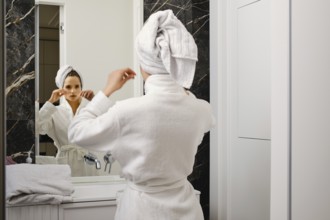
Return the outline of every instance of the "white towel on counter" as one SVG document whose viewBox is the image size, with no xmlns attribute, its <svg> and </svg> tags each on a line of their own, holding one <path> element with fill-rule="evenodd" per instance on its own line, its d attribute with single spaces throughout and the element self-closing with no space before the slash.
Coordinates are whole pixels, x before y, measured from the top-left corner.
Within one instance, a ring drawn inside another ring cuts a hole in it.
<svg viewBox="0 0 330 220">
<path fill-rule="evenodd" d="M 48 165 L 25 164 L 6 165 L 6 201 L 8 205 L 21 204 L 36 204 L 40 203 L 55 204 L 72 201 L 72 195 L 74 191 L 73 185 L 71 181 L 71 170 L 69 165 L 56 165 L 52 164 Z"/>
<path fill-rule="evenodd" d="M 190 88 L 194 78 L 196 63 L 198 59 L 198 51 L 197 46 L 192 36 L 181 22 L 174 14 L 172 10 L 167 10 L 163 11 L 159 11 L 151 15 L 143 26 L 136 39 L 136 49 L 140 64 L 143 70 L 150 74 L 168 74 L 180 85 L 186 88 Z"/>
</svg>

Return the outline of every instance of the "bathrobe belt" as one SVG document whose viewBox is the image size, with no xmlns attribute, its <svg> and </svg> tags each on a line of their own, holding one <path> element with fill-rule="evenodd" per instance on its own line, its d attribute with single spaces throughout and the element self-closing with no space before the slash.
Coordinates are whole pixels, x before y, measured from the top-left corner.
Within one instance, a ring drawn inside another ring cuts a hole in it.
<svg viewBox="0 0 330 220">
<path fill-rule="evenodd" d="M 177 181 L 171 184 L 155 186 L 147 186 L 139 184 L 136 184 L 130 181 L 128 181 L 128 185 L 130 189 L 142 192 L 151 193 L 156 193 L 172 189 L 178 188 L 184 186 L 187 181 L 187 179 L 183 179 L 178 181 Z"/>
<path fill-rule="evenodd" d="M 78 160 L 83 160 L 84 155 L 88 153 L 88 150 L 82 148 L 76 145 L 64 145 L 60 147 L 59 153 L 57 157 L 61 157 L 61 153 L 64 154 L 65 152 L 69 152 L 69 151 L 77 153 L 78 156 L 77 157 Z"/>
</svg>

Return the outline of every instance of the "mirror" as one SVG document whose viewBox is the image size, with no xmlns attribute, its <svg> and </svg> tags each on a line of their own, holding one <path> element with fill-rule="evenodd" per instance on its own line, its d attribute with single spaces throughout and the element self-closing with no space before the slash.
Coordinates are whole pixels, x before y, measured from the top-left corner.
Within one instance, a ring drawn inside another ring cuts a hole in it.
<svg viewBox="0 0 330 220">
<path fill-rule="evenodd" d="M 125 0 L 117 1 L 100 1 L 96 3 L 92 1 L 52 0 L 40 2 L 36 0 L 37 11 L 36 22 L 36 38 L 37 66 L 36 64 L 38 87 L 36 97 L 37 109 L 42 108 L 50 97 L 53 90 L 57 88 L 55 84 L 55 79 L 57 71 L 62 65 L 69 64 L 79 71 L 82 78 L 83 86 L 82 90 L 92 90 L 96 94 L 103 86 L 109 71 L 127 66 L 136 69 L 134 50 L 135 29 L 137 32 L 142 25 L 142 1 Z M 72 169 L 72 176 L 82 176 L 117 175 L 121 172 L 118 162 L 113 162 L 110 169 L 106 162 L 110 160 L 108 152 L 100 152 L 74 149 L 65 147 L 66 155 L 63 162 L 63 155 L 59 156 L 59 148 L 54 145 L 54 140 L 47 135 L 37 135 L 36 158 L 36 163 L 69 163 Z M 133 96 L 142 94 L 142 79 L 138 79 L 130 82 L 120 91 L 113 96 L 114 101 L 125 99 Z M 95 158 L 101 163 L 101 169 L 96 169 Z M 39 113 L 36 118 L 36 125 L 42 119 Z M 92 157 L 92 162 L 86 157 Z M 60 152 L 64 152 L 63 148 Z"/>
</svg>

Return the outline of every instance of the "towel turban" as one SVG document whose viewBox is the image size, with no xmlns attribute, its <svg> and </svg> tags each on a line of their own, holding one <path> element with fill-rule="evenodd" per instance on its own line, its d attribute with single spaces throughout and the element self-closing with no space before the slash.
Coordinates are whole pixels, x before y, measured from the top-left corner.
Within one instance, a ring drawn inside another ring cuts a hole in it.
<svg viewBox="0 0 330 220">
<path fill-rule="evenodd" d="M 180 85 L 186 88 L 190 88 L 192 84 L 195 72 L 196 63 L 198 59 L 198 51 L 197 46 L 192 36 L 174 14 L 172 10 L 167 10 L 163 11 L 159 11 L 151 15 L 146 22 L 137 36 L 136 41 L 136 50 L 141 68 L 149 74 L 168 74 Z"/>
<path fill-rule="evenodd" d="M 61 67 L 57 72 L 56 79 L 55 77 L 55 82 L 58 88 L 63 88 L 64 82 L 67 75 L 72 71 L 74 71 L 78 73 L 80 77 L 81 82 L 82 82 L 82 78 L 80 73 L 71 66 L 69 65 L 65 65 Z"/>
</svg>

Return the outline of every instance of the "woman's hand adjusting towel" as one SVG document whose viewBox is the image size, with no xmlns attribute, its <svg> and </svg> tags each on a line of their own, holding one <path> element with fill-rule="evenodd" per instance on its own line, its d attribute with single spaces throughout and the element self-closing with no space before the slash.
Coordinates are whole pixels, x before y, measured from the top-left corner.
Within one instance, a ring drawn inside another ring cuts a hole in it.
<svg viewBox="0 0 330 220">
<path fill-rule="evenodd" d="M 129 68 L 124 68 L 126 69 L 121 69 L 111 72 L 108 77 L 107 83 L 103 91 L 105 95 L 109 97 L 111 94 L 118 90 L 129 80 L 134 78 L 136 74 L 133 70 Z"/>
</svg>

